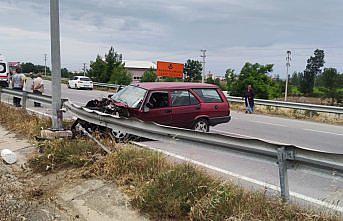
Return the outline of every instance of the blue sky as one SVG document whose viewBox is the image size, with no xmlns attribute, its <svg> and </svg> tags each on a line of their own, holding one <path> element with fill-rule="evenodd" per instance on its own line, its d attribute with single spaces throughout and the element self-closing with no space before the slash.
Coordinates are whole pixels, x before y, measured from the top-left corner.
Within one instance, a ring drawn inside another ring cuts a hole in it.
<svg viewBox="0 0 343 221">
<path fill-rule="evenodd" d="M 207 70 L 219 74 L 224 74 L 227 68 L 240 69 L 245 62 L 259 63 L 264 64 L 270 63 L 275 64 L 274 73 L 285 77 L 285 59 L 287 50 L 292 50 L 292 62 L 291 71 L 302 71 L 305 67 L 307 58 L 312 55 L 316 48 L 324 49 L 326 53 L 326 67 L 336 67 L 338 71 L 343 72 L 343 2 L 339 0 L 305 0 L 175 0 L 171 1 L 159 0 L 71 0 L 60 0 L 61 45 L 62 65 L 71 70 L 80 70 L 84 62 L 88 63 L 95 58 L 96 54 L 104 54 L 113 45 L 118 52 L 122 53 L 125 60 L 139 60 L 154 61 L 161 60 L 177 62 L 185 62 L 188 58 L 200 60 L 200 49 L 207 49 Z M 49 0 L 0 0 L 0 53 L 6 56 L 10 61 L 31 61 L 35 63 L 44 64 L 44 53 L 50 53 L 49 14 Z"/>
</svg>

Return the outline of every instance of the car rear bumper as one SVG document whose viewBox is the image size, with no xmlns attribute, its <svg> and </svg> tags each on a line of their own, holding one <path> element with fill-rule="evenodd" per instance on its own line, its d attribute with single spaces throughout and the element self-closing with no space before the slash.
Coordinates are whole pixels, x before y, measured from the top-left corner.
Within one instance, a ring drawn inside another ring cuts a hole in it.
<svg viewBox="0 0 343 221">
<path fill-rule="evenodd" d="M 218 117 L 209 119 L 209 122 L 210 126 L 214 126 L 220 124 L 229 122 L 231 120 L 231 116 L 226 116 L 222 117 Z"/>
</svg>

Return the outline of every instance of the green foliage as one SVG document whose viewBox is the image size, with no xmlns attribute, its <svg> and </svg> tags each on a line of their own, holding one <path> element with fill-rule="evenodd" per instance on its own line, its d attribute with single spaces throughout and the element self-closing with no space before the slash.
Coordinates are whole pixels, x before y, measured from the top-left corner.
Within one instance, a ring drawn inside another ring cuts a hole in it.
<svg viewBox="0 0 343 221">
<path fill-rule="evenodd" d="M 106 68 L 106 62 L 101 59 L 103 58 L 99 55 L 98 54 L 95 61 L 91 61 L 90 65 L 90 69 L 87 73 L 87 75 L 91 78 L 96 81 L 100 81 L 101 76 L 104 75 Z"/>
<path fill-rule="evenodd" d="M 24 73 L 31 73 L 31 72 L 36 74 L 39 73 L 44 73 L 45 69 L 45 66 L 41 65 L 36 65 L 30 62 L 26 62 L 28 63 L 23 63 L 20 65 L 21 69 L 21 72 Z M 50 69 L 51 68 L 47 67 L 46 68 L 47 73 L 50 73 Z"/>
<path fill-rule="evenodd" d="M 290 77 L 289 84 L 293 86 L 299 87 L 300 85 L 300 74 L 302 73 L 294 72 L 292 76 Z"/>
<path fill-rule="evenodd" d="M 237 83 L 238 77 L 235 72 L 235 70 L 231 69 L 227 69 L 226 72 L 225 76 L 227 84 L 227 88 L 228 94 L 230 94 L 231 96 L 234 87 L 236 86 L 233 86 Z"/>
<path fill-rule="evenodd" d="M 265 99 L 277 97 L 277 90 L 275 84 L 272 80 L 272 78 L 268 76 L 268 73 L 272 72 L 273 68 L 273 64 L 261 65 L 257 63 L 253 64 L 247 62 L 243 67 L 239 76 L 236 78 L 233 71 L 229 71 L 229 75 L 228 73 L 226 78 L 230 80 L 231 94 L 235 96 L 242 96 L 248 85 L 252 85 L 256 97 L 259 98 Z M 234 79 L 234 81 L 231 80 Z"/>
<path fill-rule="evenodd" d="M 117 54 L 119 53 L 115 52 L 113 47 L 111 47 L 108 52 L 105 56 L 105 62 L 100 55 L 97 55 L 97 56 L 96 60 L 91 62 L 90 66 L 90 70 L 89 70 L 87 75 L 93 79 L 94 81 L 106 83 L 110 81 L 111 79 L 111 82 L 118 81 L 128 82 L 128 78 L 127 77 L 122 70 L 123 63 L 122 62 L 122 54 Z M 118 73 L 118 76 L 113 76 L 113 73 Z"/>
<path fill-rule="evenodd" d="M 323 87 L 322 86 L 319 90 L 323 93 L 322 97 L 327 98 L 331 98 L 331 104 L 334 105 L 336 101 L 338 103 L 341 99 L 342 101 L 343 94 L 339 89 L 343 88 L 343 83 L 342 78 L 343 80 L 343 74 L 339 74 L 335 68 L 325 68 L 323 73 L 319 76 L 319 79 Z"/>
<path fill-rule="evenodd" d="M 202 80 L 202 66 L 201 62 L 200 62 L 196 60 L 192 60 L 188 59 L 184 66 L 184 71 L 185 81 L 190 82 L 198 81 Z"/>
<path fill-rule="evenodd" d="M 299 73 L 300 85 L 300 91 L 305 94 L 308 95 L 312 95 L 315 81 L 317 75 L 319 75 L 322 71 L 322 66 L 323 68 L 325 62 L 324 59 L 325 55 L 323 50 L 316 49 L 314 52 L 314 56 L 311 56 L 307 61 L 307 65 L 305 70 L 303 73 Z"/>
<path fill-rule="evenodd" d="M 160 174 L 149 184 L 144 187 L 140 195 L 133 201 L 134 205 L 142 211 L 149 213 L 153 217 L 159 219 L 170 219 L 179 220 L 187 216 L 191 209 L 197 199 L 200 199 L 207 194 L 210 187 L 215 183 L 209 176 L 202 173 L 192 166 L 185 164 L 177 165 L 172 169 Z"/>
<path fill-rule="evenodd" d="M 132 81 L 132 74 L 128 72 L 125 68 L 123 64 L 122 64 L 113 69 L 109 82 L 112 83 L 120 85 L 129 85 Z"/>
<path fill-rule="evenodd" d="M 155 69 L 154 71 L 151 67 L 149 70 L 145 71 L 142 77 L 141 82 L 155 82 L 157 79 L 157 75 L 155 71 Z"/>
</svg>

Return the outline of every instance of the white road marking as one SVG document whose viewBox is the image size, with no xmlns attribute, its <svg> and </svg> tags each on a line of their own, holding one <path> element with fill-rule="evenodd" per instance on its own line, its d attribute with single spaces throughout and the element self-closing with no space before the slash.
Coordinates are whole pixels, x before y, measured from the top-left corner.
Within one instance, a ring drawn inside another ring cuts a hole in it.
<svg viewBox="0 0 343 221">
<path fill-rule="evenodd" d="M 330 134 L 339 136 L 343 136 L 343 134 L 331 132 L 325 131 L 316 130 L 310 129 L 305 129 L 303 130 L 309 131 L 321 133 Z"/>
<path fill-rule="evenodd" d="M 275 185 L 244 176 L 223 169 L 207 164 L 182 156 L 163 150 L 160 149 L 147 146 L 147 145 L 136 142 L 131 142 L 134 144 L 141 147 L 159 152 L 172 157 L 188 162 L 192 163 L 196 165 L 216 171 L 236 178 L 252 183 L 256 184 L 263 187 L 279 192 L 280 192 L 280 187 Z M 321 200 L 310 197 L 305 195 L 290 191 L 290 196 L 315 204 L 343 213 L 343 207 L 325 202 Z"/>
<path fill-rule="evenodd" d="M 284 127 L 288 127 L 288 126 L 280 124 L 266 122 L 254 120 L 251 120 L 251 122 L 255 122 L 256 123 L 269 125 L 276 126 Z"/>
</svg>

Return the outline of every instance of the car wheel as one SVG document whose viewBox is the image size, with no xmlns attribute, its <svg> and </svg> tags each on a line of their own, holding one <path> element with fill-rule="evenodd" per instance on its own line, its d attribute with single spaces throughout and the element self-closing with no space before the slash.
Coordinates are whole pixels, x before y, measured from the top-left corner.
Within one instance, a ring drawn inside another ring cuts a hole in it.
<svg viewBox="0 0 343 221">
<path fill-rule="evenodd" d="M 75 84 L 75 89 L 78 89 L 77 84 Z"/>
<path fill-rule="evenodd" d="M 209 132 L 209 127 L 210 127 L 208 122 L 209 121 L 203 118 L 200 119 L 198 119 L 194 124 L 193 128 L 195 131 L 204 132 Z"/>
</svg>

